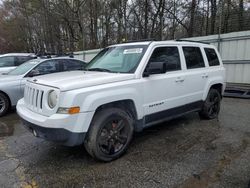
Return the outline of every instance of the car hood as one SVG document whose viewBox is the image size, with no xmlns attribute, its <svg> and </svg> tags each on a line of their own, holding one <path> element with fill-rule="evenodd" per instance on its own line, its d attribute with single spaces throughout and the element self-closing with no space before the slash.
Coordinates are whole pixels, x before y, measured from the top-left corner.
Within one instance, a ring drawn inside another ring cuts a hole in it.
<svg viewBox="0 0 250 188">
<path fill-rule="evenodd" d="M 21 75 L 0 75 L 0 83 L 14 81 L 21 79 L 23 76 Z"/>
<path fill-rule="evenodd" d="M 101 72 L 87 71 L 69 71 L 71 72 L 66 72 L 51 74 L 48 75 L 35 77 L 29 80 L 30 82 L 34 82 L 38 84 L 50 86 L 57 88 L 58 88 L 62 91 L 66 91 L 76 89 L 104 84 L 122 81 L 129 80 L 135 78 L 135 74 L 114 73 Z"/>
</svg>

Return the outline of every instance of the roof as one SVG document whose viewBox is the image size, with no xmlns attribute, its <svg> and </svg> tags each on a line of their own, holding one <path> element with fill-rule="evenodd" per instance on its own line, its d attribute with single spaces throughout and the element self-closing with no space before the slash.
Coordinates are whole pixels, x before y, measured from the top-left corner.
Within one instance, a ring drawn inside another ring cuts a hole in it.
<svg viewBox="0 0 250 188">
<path fill-rule="evenodd" d="M 46 58 L 39 58 L 38 56 L 38 58 L 30 60 L 30 61 L 34 61 L 41 62 L 49 60 L 53 60 L 56 59 L 54 60 L 60 59 L 67 60 L 67 59 L 71 60 L 75 60 L 82 61 L 84 64 L 85 62 L 84 61 L 79 59 L 68 57 L 60 57 Z"/>
<path fill-rule="evenodd" d="M 8 54 L 4 54 L 0 55 L 0 57 L 13 56 L 35 56 L 35 54 L 31 53 L 6 53 Z"/>
<path fill-rule="evenodd" d="M 76 60 L 84 61 L 82 60 L 71 57 L 54 57 L 52 58 L 47 58 L 50 59 L 68 59 L 73 60 L 71 59 Z"/>
<path fill-rule="evenodd" d="M 110 46 L 124 46 L 137 45 L 148 45 L 152 42 L 150 41 L 147 41 L 143 42 L 130 42 L 118 44 L 112 45 Z"/>
</svg>

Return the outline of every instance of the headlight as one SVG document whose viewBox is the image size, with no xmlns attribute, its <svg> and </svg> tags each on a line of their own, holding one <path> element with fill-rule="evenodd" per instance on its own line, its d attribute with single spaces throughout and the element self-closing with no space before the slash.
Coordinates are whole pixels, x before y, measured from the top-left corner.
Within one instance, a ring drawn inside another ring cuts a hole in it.
<svg viewBox="0 0 250 188">
<path fill-rule="evenodd" d="M 58 96 L 55 90 L 51 90 L 48 95 L 48 105 L 52 110 L 57 104 L 58 100 Z"/>
</svg>

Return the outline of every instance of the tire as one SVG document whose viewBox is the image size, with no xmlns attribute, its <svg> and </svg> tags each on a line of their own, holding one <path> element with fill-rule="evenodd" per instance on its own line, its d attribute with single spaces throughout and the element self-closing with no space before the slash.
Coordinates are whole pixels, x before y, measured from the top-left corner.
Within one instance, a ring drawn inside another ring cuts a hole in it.
<svg viewBox="0 0 250 188">
<path fill-rule="evenodd" d="M 96 159 L 100 161 L 108 162 L 116 159 L 120 157 L 126 151 L 131 140 L 134 132 L 133 120 L 128 113 L 123 110 L 119 108 L 107 108 L 109 109 L 104 109 L 98 112 L 94 117 L 91 124 L 84 143 L 86 149 L 89 154 Z"/>
<path fill-rule="evenodd" d="M 9 110 L 10 106 L 10 103 L 8 98 L 5 94 L 1 93 L 0 94 L 0 117 L 4 116 Z"/>
<path fill-rule="evenodd" d="M 213 119 L 217 118 L 220 111 L 221 96 L 218 90 L 211 88 L 204 103 L 202 109 L 199 113 L 200 117 L 203 119 Z"/>
</svg>

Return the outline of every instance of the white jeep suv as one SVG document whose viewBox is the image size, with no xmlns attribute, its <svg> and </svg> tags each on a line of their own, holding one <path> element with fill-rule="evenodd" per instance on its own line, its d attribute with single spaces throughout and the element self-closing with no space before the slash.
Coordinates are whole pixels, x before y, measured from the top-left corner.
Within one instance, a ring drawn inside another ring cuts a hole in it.
<svg viewBox="0 0 250 188">
<path fill-rule="evenodd" d="M 17 104 L 17 112 L 23 120 L 25 126 L 36 136 L 70 146 L 84 144 L 87 151 L 98 160 L 109 161 L 116 159 L 125 152 L 132 138 L 134 131 L 141 131 L 145 128 L 190 112 L 199 112 L 201 118 L 212 119 L 217 117 L 220 109 L 220 104 L 225 86 L 225 71 L 220 57 L 214 46 L 197 42 L 177 41 L 148 41 L 144 42 L 128 43 L 113 45 L 102 50 L 87 66 L 86 71 L 76 71 L 59 73 L 33 78 L 26 84 L 24 96 Z"/>
</svg>

